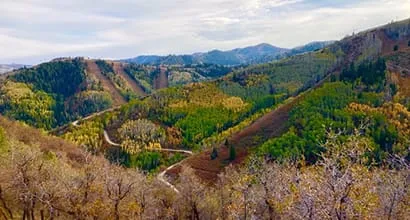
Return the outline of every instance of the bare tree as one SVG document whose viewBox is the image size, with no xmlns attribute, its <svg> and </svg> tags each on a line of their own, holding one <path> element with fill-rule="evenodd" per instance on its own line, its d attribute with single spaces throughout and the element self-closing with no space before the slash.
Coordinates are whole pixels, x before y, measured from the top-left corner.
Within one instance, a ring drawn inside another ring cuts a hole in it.
<svg viewBox="0 0 410 220">
<path fill-rule="evenodd" d="M 142 180 L 140 176 L 138 175 L 137 171 L 130 171 L 132 170 L 126 171 L 123 167 L 113 166 L 107 165 L 104 170 L 104 175 L 105 189 L 107 197 L 110 201 L 111 205 L 111 209 L 112 214 L 111 215 L 114 219 L 119 220 L 122 213 L 127 213 L 126 209 L 121 207 L 122 203 L 126 202 L 130 203 L 133 202 L 131 196 L 136 186 L 141 184 Z M 138 209 L 140 207 L 135 207 Z M 138 210 L 135 211 L 139 212 Z"/>
<path fill-rule="evenodd" d="M 196 176 L 192 168 L 187 167 L 183 167 L 180 176 L 179 180 L 179 184 L 177 184 L 177 188 L 180 189 L 179 198 L 180 196 L 180 209 L 182 213 L 182 218 L 194 219 L 197 220 L 201 219 L 201 204 L 204 200 L 205 196 L 205 187 Z"/>
</svg>

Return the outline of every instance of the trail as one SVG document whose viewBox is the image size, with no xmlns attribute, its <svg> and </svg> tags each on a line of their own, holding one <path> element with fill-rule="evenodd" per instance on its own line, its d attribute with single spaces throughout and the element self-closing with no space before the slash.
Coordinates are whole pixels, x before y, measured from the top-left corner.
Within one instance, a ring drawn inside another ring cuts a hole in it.
<svg viewBox="0 0 410 220">
<path fill-rule="evenodd" d="M 180 193 L 178 189 L 173 185 L 165 178 L 165 174 L 170 170 L 175 167 L 179 165 L 184 161 L 189 158 L 189 157 L 183 160 L 168 167 L 163 171 L 157 175 L 157 179 L 169 187 L 175 192 L 179 194 Z M 101 112 L 95 113 L 82 119 L 72 122 L 73 127 L 80 127 L 79 123 L 82 121 L 88 120 L 93 118 L 94 117 L 101 115 L 107 112 L 112 111 L 119 108 L 112 108 Z M 184 150 L 161 148 L 162 149 L 157 149 L 154 151 L 166 152 L 170 152 L 181 153 L 189 155 L 193 155 L 193 151 Z M 104 129 L 103 134 L 104 138 L 107 143 L 111 145 L 116 147 L 120 147 L 122 145 L 121 144 L 113 142 L 110 138 L 108 132 Z"/>
<path fill-rule="evenodd" d="M 171 176 L 179 174 L 181 165 L 187 165 L 194 169 L 197 175 L 206 182 L 215 182 L 218 174 L 222 172 L 227 165 L 232 164 L 240 164 L 245 160 L 251 148 L 259 145 L 270 138 L 279 136 L 284 133 L 287 129 L 286 123 L 289 118 L 289 113 L 293 107 L 311 91 L 320 86 L 327 80 L 329 79 L 331 74 L 328 74 L 325 78 L 303 93 L 291 98 L 288 102 L 266 114 L 256 120 L 248 126 L 240 131 L 231 135 L 228 139 L 229 143 L 236 147 L 237 157 L 233 162 L 227 161 L 229 154 L 229 148 L 221 144 L 218 150 L 218 157 L 212 161 L 210 158 L 211 150 L 207 150 L 195 155 L 191 151 L 162 148 L 157 150 L 163 152 L 176 152 L 189 155 L 190 156 L 181 161 L 168 167 L 157 175 L 157 179 L 172 189 L 174 192 L 179 193 L 178 189 L 173 184 L 167 180 L 166 175 Z M 118 107 L 95 113 L 80 120 L 72 122 L 73 127 L 78 127 L 80 122 L 82 121 L 91 119 L 106 112 L 115 110 Z M 111 140 L 107 131 L 104 129 L 104 140 L 109 144 L 113 146 L 120 147 L 121 145 Z"/>
</svg>

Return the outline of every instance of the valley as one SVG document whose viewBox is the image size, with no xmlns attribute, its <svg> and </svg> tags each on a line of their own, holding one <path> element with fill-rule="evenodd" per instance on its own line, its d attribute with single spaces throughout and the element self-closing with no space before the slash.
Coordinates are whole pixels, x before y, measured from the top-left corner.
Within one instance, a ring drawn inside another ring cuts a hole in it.
<svg viewBox="0 0 410 220">
<path fill-rule="evenodd" d="M 406 219 L 409 213 L 410 187 L 410 18 L 353 34 L 338 41 L 316 42 L 292 49 L 285 49 L 265 44 L 226 51 L 217 50 L 189 55 L 143 56 L 118 61 L 82 58 L 60 58 L 31 67 L 14 70 L 3 75 L 0 85 L 0 219 L 46 219 L 319 219 Z"/>
</svg>

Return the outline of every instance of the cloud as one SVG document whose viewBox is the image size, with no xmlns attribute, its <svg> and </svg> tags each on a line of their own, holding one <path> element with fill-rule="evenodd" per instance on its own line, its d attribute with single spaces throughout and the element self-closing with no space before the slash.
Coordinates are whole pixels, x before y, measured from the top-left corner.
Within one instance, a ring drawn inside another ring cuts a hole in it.
<svg viewBox="0 0 410 220">
<path fill-rule="evenodd" d="M 214 49 L 228 49 L 265 42 L 284 47 L 292 47 L 317 40 L 332 40 L 341 38 L 349 33 L 389 22 L 394 19 L 405 19 L 410 13 L 410 0 L 273 0 L 149 0 L 104 0 L 96 1 L 77 0 L 65 1 L 43 0 L 2 0 L 0 11 L 0 63 L 22 62 L 31 64 L 44 61 L 55 56 L 83 56 L 121 58 L 145 54 L 189 53 Z"/>
</svg>

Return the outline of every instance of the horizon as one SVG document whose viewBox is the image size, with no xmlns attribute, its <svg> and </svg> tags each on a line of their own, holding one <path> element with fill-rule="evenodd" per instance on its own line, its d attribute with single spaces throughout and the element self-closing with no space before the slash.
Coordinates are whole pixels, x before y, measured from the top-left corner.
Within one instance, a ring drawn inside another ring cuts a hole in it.
<svg viewBox="0 0 410 220">
<path fill-rule="evenodd" d="M 106 0 L 98 3 L 98 8 L 94 3 L 77 0 L 69 2 L 37 1 L 16 1 L 6 0 L 0 10 L 0 46 L 6 53 L 0 54 L 0 64 L 15 63 L 29 65 L 33 65 L 48 61 L 58 57 L 89 57 L 95 59 L 123 59 L 146 55 L 156 55 L 160 56 L 190 54 L 215 50 L 223 51 L 266 43 L 275 46 L 289 49 L 317 41 L 339 40 L 348 35 L 400 20 L 407 19 L 409 14 L 410 0 L 345 1 L 281 0 L 261 0 L 241 1 L 225 0 L 199 1 L 197 4 L 184 0 L 173 2 L 158 0 L 148 3 L 141 1 L 134 2 L 125 0 L 121 1 Z"/>
</svg>

